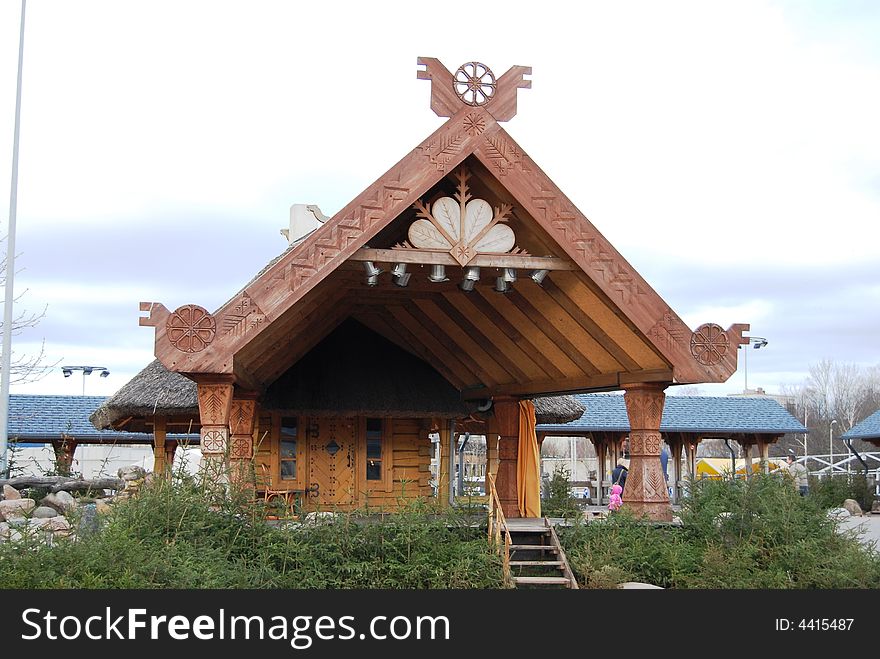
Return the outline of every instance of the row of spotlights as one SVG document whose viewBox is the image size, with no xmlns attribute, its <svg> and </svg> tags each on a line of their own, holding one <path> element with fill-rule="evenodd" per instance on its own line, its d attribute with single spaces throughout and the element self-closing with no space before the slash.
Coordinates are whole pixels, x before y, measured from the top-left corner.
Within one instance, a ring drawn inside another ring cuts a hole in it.
<svg viewBox="0 0 880 659">
<path fill-rule="evenodd" d="M 463 281 L 458 285 L 460 289 L 467 292 L 473 290 L 476 283 L 480 278 L 480 266 L 466 266 L 463 272 Z M 510 285 L 517 280 L 516 270 L 512 268 L 504 268 L 500 276 L 496 278 L 495 291 L 505 293 L 510 289 Z M 407 272 L 407 263 L 396 263 L 392 268 L 391 273 L 396 285 L 403 287 L 407 286 L 411 277 L 411 273 Z M 364 263 L 367 277 L 366 282 L 368 286 L 377 286 L 378 278 L 383 271 L 370 261 Z M 431 265 L 431 271 L 428 278 L 433 284 L 448 281 L 445 270 L 445 265 Z M 530 273 L 530 278 L 536 283 L 541 285 L 549 272 L 549 270 L 535 270 Z"/>
</svg>

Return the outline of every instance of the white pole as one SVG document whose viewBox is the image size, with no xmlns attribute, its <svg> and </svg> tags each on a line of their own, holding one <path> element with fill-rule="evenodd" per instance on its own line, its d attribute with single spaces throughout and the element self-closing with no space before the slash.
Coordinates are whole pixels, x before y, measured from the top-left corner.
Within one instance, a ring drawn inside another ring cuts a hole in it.
<svg viewBox="0 0 880 659">
<path fill-rule="evenodd" d="M 6 475 L 7 469 L 9 388 L 10 384 L 12 325 L 14 290 L 15 228 L 17 205 L 18 163 L 23 60 L 23 50 L 26 0 L 22 0 L 16 98 L 10 200 L 9 223 L 7 243 L 6 274 L 2 342 L 2 364 L 0 364 L 0 424 L 0 475 Z"/>
</svg>

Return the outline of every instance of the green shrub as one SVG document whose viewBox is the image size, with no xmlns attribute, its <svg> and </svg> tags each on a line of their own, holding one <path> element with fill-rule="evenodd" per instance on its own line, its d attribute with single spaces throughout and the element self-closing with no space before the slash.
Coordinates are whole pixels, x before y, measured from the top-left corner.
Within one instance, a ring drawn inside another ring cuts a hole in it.
<svg viewBox="0 0 880 659">
<path fill-rule="evenodd" d="M 561 540 L 579 581 L 586 587 L 613 587 L 614 583 L 628 580 L 643 581 L 670 588 L 880 588 L 880 555 L 865 548 L 849 533 L 841 533 L 815 497 L 801 497 L 791 484 L 772 476 L 758 475 L 748 480 L 704 480 L 691 483 L 690 496 L 684 500 L 681 512 L 682 525 L 649 523 L 636 519 L 624 509 L 605 520 L 582 523 L 561 532 Z"/>
<path fill-rule="evenodd" d="M 445 515 L 417 501 L 397 513 L 380 515 L 340 514 L 331 521 L 295 522 L 276 528 L 265 523 L 261 506 L 235 494 L 230 495 L 187 479 L 170 484 L 161 480 L 143 489 L 137 497 L 115 504 L 112 512 L 104 517 L 99 531 L 47 547 L 34 539 L 0 544 L 0 582 L 3 588 L 494 588 L 503 586 L 500 559 L 486 541 L 485 529 L 475 528 L 454 512 Z"/>
<path fill-rule="evenodd" d="M 853 473 L 851 474 L 836 474 L 825 478 L 809 477 L 809 487 L 810 495 L 816 498 L 820 505 L 825 508 L 841 507 L 845 499 L 855 499 L 864 510 L 870 510 L 875 497 L 873 484 L 869 481 L 863 473 Z"/>
<path fill-rule="evenodd" d="M 582 512 L 577 499 L 571 494 L 571 483 L 567 469 L 561 465 L 557 465 L 552 475 L 545 482 L 542 501 L 542 514 L 549 517 L 556 517 L 573 518 L 582 516 Z"/>
</svg>

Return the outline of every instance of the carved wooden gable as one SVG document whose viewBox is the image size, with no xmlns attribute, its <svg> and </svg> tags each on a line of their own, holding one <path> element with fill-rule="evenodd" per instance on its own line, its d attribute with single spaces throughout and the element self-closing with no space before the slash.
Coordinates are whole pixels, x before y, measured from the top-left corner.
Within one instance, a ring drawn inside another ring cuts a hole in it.
<svg viewBox="0 0 880 659">
<path fill-rule="evenodd" d="M 518 89 L 531 87 L 529 67 L 513 67 L 497 79 L 488 67 L 478 62 L 465 63 L 453 74 L 434 58 L 420 58 L 418 78 L 431 80 L 431 109 L 449 120 L 339 212 L 278 259 L 236 297 L 212 314 L 194 304 L 170 312 L 159 303 L 140 303 L 149 314 L 140 324 L 156 327 L 156 355 L 168 369 L 196 376 L 203 373 L 228 374 L 250 389 L 264 388 L 288 363 L 277 363 L 279 354 L 295 360 L 346 317 L 353 316 L 431 362 L 460 389 L 518 394 L 621 386 L 626 381 L 714 382 L 726 380 L 736 369 L 737 348 L 748 325 L 735 325 L 726 330 L 712 323 L 690 330 L 498 123 L 514 118 Z M 449 277 L 433 276 L 431 293 L 410 283 L 411 299 L 396 298 L 393 291 L 365 293 L 362 266 L 356 273 L 348 267 L 376 261 L 396 264 L 398 283 L 409 284 L 405 264 L 470 269 L 484 267 L 553 271 L 549 281 L 538 289 L 511 290 L 508 302 L 491 298 L 461 298 Z M 371 241 L 402 221 L 407 222 L 403 238 L 383 249 L 370 248 Z M 517 232 L 532 225 L 550 253 L 530 254 Z M 443 323 L 453 323 L 446 336 L 424 336 Z M 539 324 L 539 336 L 528 323 Z M 468 341 L 477 346 L 468 354 Z"/>
</svg>

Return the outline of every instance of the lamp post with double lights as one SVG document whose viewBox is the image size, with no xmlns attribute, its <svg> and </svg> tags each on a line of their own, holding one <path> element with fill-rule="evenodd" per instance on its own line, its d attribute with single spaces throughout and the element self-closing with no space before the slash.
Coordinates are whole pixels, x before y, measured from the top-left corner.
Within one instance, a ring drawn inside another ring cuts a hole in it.
<svg viewBox="0 0 880 659">
<path fill-rule="evenodd" d="M 85 376 L 90 375 L 95 371 L 100 371 L 100 377 L 107 377 L 110 373 L 106 367 L 102 366 L 62 366 L 62 372 L 65 378 L 70 377 L 73 371 L 82 371 L 82 395 L 85 395 Z"/>
</svg>

